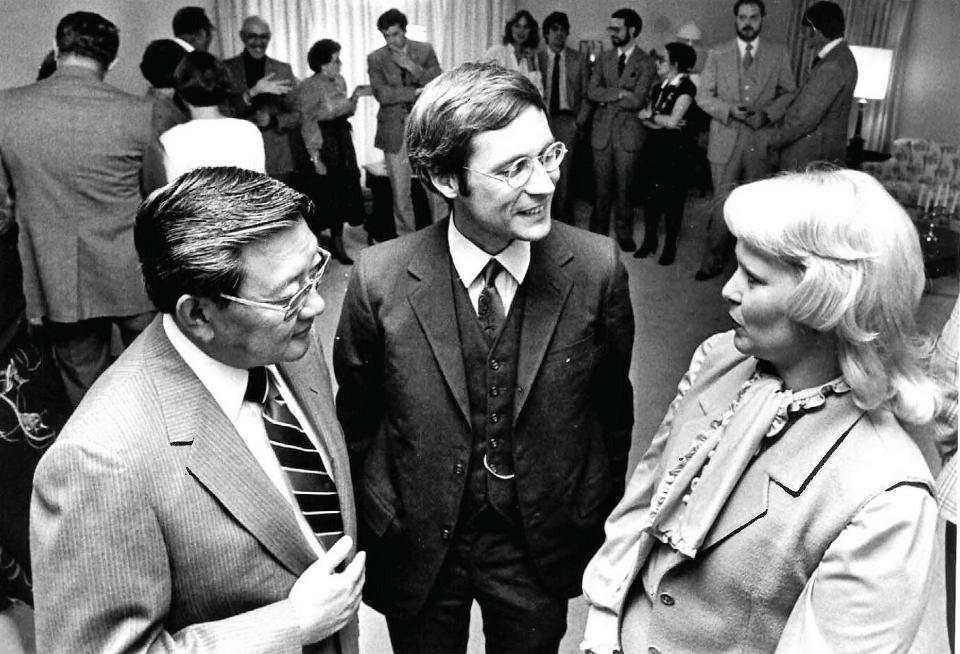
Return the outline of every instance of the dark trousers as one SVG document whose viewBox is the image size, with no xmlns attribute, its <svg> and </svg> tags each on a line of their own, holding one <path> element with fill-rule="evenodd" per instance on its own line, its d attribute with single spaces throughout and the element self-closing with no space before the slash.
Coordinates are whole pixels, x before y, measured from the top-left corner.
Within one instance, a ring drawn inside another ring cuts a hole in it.
<svg viewBox="0 0 960 654">
<path fill-rule="evenodd" d="M 678 130 L 651 130 L 647 137 L 641 169 L 646 189 L 643 205 L 645 230 L 643 242 L 649 249 L 656 250 L 658 242 L 657 233 L 661 217 L 665 220 L 666 242 L 665 249 L 675 250 L 676 242 L 680 232 L 691 167 L 690 163 L 691 149 L 689 138 Z"/>
<path fill-rule="evenodd" d="M 550 121 L 551 129 L 555 138 L 566 146 L 568 151 L 566 156 L 560 167 L 560 172 L 552 202 L 551 213 L 553 218 L 569 224 L 574 224 L 573 218 L 572 195 L 570 191 L 570 169 L 573 162 L 578 130 L 575 115 L 571 112 L 552 115 Z"/>
<path fill-rule="evenodd" d="M 155 312 L 151 311 L 133 315 L 93 318 L 71 323 L 46 321 L 45 326 L 51 342 L 54 356 L 62 377 L 67 396 L 74 406 L 78 404 L 85 393 L 112 361 L 110 353 L 113 324 L 118 326 L 123 347 L 128 346 L 153 319 Z"/>
<path fill-rule="evenodd" d="M 556 654 L 566 629 L 567 599 L 548 594 L 539 581 L 521 534 L 488 508 L 467 524 L 463 532 L 456 535 L 428 599 L 418 615 L 410 619 L 386 618 L 394 654 L 464 654 L 467 649 L 471 605 L 476 599 L 482 614 L 486 651 L 490 654 Z"/>
<path fill-rule="evenodd" d="M 950 652 L 955 652 L 956 608 L 956 552 L 957 538 L 956 534 L 957 528 L 955 523 L 946 520 L 945 540 L 946 614 Z"/>
<path fill-rule="evenodd" d="M 611 137 L 611 141 L 605 149 L 593 149 L 593 158 L 596 188 L 596 195 L 594 211 L 590 220 L 590 231 L 609 236 L 611 203 L 615 212 L 614 235 L 619 240 L 633 239 L 634 230 L 633 206 L 634 190 L 637 184 L 638 151 L 626 149 Z"/>
</svg>

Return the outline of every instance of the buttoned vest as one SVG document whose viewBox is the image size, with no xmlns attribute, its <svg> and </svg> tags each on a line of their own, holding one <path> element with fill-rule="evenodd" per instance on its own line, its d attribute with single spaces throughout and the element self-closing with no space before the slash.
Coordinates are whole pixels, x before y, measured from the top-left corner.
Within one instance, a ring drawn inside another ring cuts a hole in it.
<svg viewBox="0 0 960 654">
<path fill-rule="evenodd" d="M 513 412 L 519 351 L 520 333 L 524 307 L 524 291 L 522 285 L 517 291 L 502 329 L 492 346 L 488 344 L 467 293 L 458 277 L 454 276 L 456 312 L 468 391 L 472 440 L 466 495 L 461 511 L 461 519 L 469 519 L 488 503 L 511 524 L 519 524 L 515 480 L 498 479 L 484 467 L 484 456 L 491 470 L 500 473 L 513 471 Z"/>
</svg>

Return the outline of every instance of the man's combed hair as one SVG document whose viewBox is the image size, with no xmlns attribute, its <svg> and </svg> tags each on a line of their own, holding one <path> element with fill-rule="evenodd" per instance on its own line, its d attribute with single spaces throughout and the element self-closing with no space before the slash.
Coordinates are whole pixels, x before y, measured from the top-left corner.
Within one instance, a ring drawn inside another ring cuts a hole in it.
<svg viewBox="0 0 960 654">
<path fill-rule="evenodd" d="M 134 239 L 148 296 L 160 311 L 172 314 L 179 298 L 184 295 L 219 299 L 220 293 L 235 294 L 243 281 L 242 252 L 245 246 L 262 241 L 307 219 L 315 208 L 307 197 L 284 184 L 261 173 L 233 167 L 211 167 L 192 170 L 154 193 L 142 203 L 136 218 Z"/>
<path fill-rule="evenodd" d="M 119 46 L 119 33 L 115 24 L 96 13 L 80 11 L 69 14 L 62 18 L 56 29 L 56 39 L 57 49 L 60 55 L 70 54 L 95 60 L 105 69 L 111 64 L 116 57 Z"/>
<path fill-rule="evenodd" d="M 391 8 L 379 16 L 377 23 L 377 29 L 382 32 L 387 30 L 394 25 L 399 26 L 401 30 L 406 31 L 408 23 L 408 20 L 405 14 L 396 8 Z"/>
<path fill-rule="evenodd" d="M 472 154 L 471 145 L 472 138 L 480 133 L 504 128 L 512 122 L 527 108 L 535 107 L 546 113 L 546 107 L 541 94 L 525 76 L 492 63 L 466 63 L 440 75 L 426 86 L 414 106 L 409 117 L 406 132 L 409 159 L 413 169 L 421 178 L 429 182 L 429 173 L 440 175 L 454 174 L 458 176 L 462 193 L 467 189 L 463 169 Z"/>
<path fill-rule="evenodd" d="M 184 101 L 196 107 L 216 106 L 224 103 L 231 88 L 231 79 L 225 64 L 215 56 L 207 52 L 194 51 L 185 54 L 176 69 L 174 75 L 175 88 Z"/>
<path fill-rule="evenodd" d="M 905 211 L 872 176 L 856 171 L 831 169 L 789 173 L 739 187 L 731 193 L 724 207 L 724 216 L 732 234 L 751 248 L 796 269 L 799 282 L 789 301 L 791 319 L 804 327 L 836 336 L 840 367 L 862 409 L 888 408 L 901 420 L 924 424 L 932 417 L 938 393 L 922 369 L 923 349 L 916 335 L 914 318 L 926 280 L 917 233 Z"/>
<path fill-rule="evenodd" d="M 175 36 L 193 35 L 205 31 L 210 32 L 214 27 L 202 7 L 188 6 L 180 9 L 175 13 L 172 22 L 172 29 Z"/>
</svg>

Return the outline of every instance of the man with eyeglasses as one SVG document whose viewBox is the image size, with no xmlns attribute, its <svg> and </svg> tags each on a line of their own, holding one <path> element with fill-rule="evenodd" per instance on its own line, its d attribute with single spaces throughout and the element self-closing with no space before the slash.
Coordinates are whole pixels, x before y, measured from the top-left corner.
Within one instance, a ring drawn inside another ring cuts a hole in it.
<svg viewBox="0 0 960 654">
<path fill-rule="evenodd" d="M 31 531 L 38 652 L 152 651 L 295 652 L 350 654 L 358 652 L 356 613 L 364 578 L 364 554 L 355 554 L 356 523 L 350 472 L 344 440 L 336 418 L 329 375 L 312 324 L 325 307 L 317 289 L 330 255 L 319 247 L 304 218 L 315 209 L 308 198 L 262 174 L 236 168 L 201 168 L 185 174 L 147 199 L 137 215 L 135 242 L 148 295 L 162 313 L 95 384 L 41 462 L 34 480 Z"/>
<path fill-rule="evenodd" d="M 603 520 L 622 494 L 633 419 L 633 395 L 628 377 L 634 330 L 627 275 L 615 241 L 551 220 L 551 201 L 566 149 L 550 131 L 545 101 L 532 83 L 520 73 L 489 64 L 472 63 L 443 74 L 424 89 L 409 117 L 407 144 L 415 172 L 451 205 L 451 217 L 411 235 L 370 248 L 361 255 L 349 282 L 334 347 L 338 413 L 347 440 L 359 503 L 359 541 L 369 558 L 365 602 L 386 615 L 394 653 L 466 652 L 471 602 L 480 604 L 488 653 L 555 653 L 566 628 L 567 599 L 579 594 L 583 567 L 603 539 Z"/>
</svg>

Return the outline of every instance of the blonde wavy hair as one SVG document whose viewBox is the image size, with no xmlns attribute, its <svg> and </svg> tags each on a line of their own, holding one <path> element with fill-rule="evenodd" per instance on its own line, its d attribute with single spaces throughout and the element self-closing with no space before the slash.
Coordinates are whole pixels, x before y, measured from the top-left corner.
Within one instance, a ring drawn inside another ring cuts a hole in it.
<svg viewBox="0 0 960 654">
<path fill-rule="evenodd" d="M 917 231 L 904 210 L 873 177 L 857 171 L 834 169 L 787 173 L 736 188 L 724 204 L 724 218 L 732 234 L 752 248 L 797 269 L 799 282 L 790 300 L 790 318 L 806 328 L 834 334 L 838 343 L 839 365 L 859 407 L 867 410 L 886 407 L 904 422 L 927 423 L 935 413 L 938 395 L 935 386 L 924 371 L 924 343 L 917 337 L 915 315 L 926 280 Z"/>
</svg>

